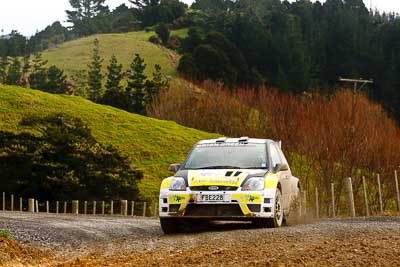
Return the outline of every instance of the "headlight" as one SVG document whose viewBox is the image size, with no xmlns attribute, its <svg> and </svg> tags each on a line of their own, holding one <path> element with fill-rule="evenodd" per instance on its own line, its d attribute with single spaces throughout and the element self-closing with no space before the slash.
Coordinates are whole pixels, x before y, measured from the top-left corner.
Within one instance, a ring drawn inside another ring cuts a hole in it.
<svg viewBox="0 0 400 267">
<path fill-rule="evenodd" d="M 170 190 L 173 191 L 186 191 L 186 183 L 184 178 L 178 177 L 174 177 L 176 178 L 173 178 L 170 186 Z"/>
<path fill-rule="evenodd" d="M 242 186 L 242 190 L 245 191 L 259 191 L 263 190 L 265 186 L 264 185 L 264 178 L 262 177 L 252 177 L 254 178 L 249 178 Z"/>
</svg>

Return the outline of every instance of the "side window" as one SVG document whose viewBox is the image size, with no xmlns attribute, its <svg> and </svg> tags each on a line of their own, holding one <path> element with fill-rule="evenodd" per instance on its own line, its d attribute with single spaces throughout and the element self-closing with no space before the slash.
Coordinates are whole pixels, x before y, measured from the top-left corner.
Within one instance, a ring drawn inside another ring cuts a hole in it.
<svg viewBox="0 0 400 267">
<path fill-rule="evenodd" d="M 278 149 L 277 148 L 274 144 L 270 144 L 270 152 L 271 156 L 272 166 L 275 167 L 276 165 L 281 163 L 281 160 Z"/>
</svg>

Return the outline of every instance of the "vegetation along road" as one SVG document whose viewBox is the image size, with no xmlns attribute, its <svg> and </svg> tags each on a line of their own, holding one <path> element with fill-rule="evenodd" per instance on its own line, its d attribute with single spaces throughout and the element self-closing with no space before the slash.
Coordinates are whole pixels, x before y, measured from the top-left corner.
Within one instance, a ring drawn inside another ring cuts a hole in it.
<svg viewBox="0 0 400 267">
<path fill-rule="evenodd" d="M 4 266 L 11 266 L 32 264 L 43 266 L 186 266 L 190 265 L 203 266 L 239 265 L 254 266 L 362 266 L 367 264 L 374 266 L 400 266 L 400 217 L 378 217 L 366 219 L 336 219 L 325 220 L 275 229 L 255 229 L 248 224 L 230 223 L 200 226 L 183 234 L 168 236 L 162 234 L 157 220 L 136 218 L 105 218 L 40 215 L 1 213 L 0 228 L 10 231 L 13 238 L 23 245 L 9 245 L 14 251 L 4 249 L 4 240 L 0 242 L 2 251 L 1 256 L 8 255 L 8 262 L 3 261 Z"/>
</svg>

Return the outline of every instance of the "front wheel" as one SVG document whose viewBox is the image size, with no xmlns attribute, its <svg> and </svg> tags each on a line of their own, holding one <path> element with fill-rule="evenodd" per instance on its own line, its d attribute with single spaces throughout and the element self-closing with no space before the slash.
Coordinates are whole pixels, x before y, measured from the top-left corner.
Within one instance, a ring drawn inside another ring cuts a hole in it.
<svg viewBox="0 0 400 267">
<path fill-rule="evenodd" d="M 161 228 L 165 235 L 166 234 L 174 234 L 179 232 L 180 230 L 180 228 L 177 220 L 169 218 L 160 218 L 160 222 Z"/>
<path fill-rule="evenodd" d="M 282 202 L 282 194 L 280 189 L 279 188 L 276 190 L 275 199 L 274 217 L 270 219 L 269 218 L 267 224 L 269 228 L 277 228 L 282 226 L 284 221 L 284 212 Z"/>
</svg>

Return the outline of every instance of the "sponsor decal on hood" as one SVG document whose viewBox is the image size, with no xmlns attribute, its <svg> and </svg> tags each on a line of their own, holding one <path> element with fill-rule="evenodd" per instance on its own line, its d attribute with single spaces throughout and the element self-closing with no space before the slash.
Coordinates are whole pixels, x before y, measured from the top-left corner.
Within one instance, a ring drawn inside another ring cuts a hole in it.
<svg viewBox="0 0 400 267">
<path fill-rule="evenodd" d="M 189 170 L 187 175 L 188 181 L 189 186 L 227 186 L 240 187 L 243 182 L 248 176 L 253 174 L 260 173 L 260 170 L 250 170 L 236 169 L 232 170 L 226 169 L 224 170 Z"/>
</svg>

